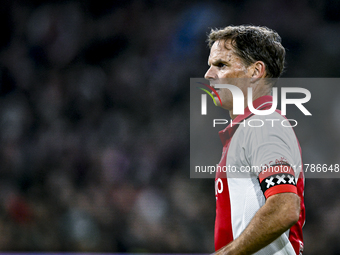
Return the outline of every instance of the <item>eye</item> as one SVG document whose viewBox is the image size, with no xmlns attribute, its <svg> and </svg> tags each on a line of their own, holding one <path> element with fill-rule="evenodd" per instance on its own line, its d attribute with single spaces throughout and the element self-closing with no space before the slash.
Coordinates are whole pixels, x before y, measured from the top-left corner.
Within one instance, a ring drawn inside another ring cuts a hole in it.
<svg viewBox="0 0 340 255">
<path fill-rule="evenodd" d="M 223 63 L 221 62 L 217 64 L 217 67 L 222 68 L 225 66 L 227 66 Z"/>
</svg>

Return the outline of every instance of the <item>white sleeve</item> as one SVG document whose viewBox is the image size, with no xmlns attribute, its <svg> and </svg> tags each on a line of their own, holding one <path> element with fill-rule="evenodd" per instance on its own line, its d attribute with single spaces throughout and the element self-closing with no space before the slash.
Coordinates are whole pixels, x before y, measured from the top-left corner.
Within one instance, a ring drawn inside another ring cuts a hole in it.
<svg viewBox="0 0 340 255">
<path fill-rule="evenodd" d="M 301 155 L 297 139 L 293 130 L 292 127 L 284 127 L 278 123 L 273 127 L 271 123 L 267 122 L 265 125 L 259 128 L 250 128 L 248 139 L 243 142 L 248 143 L 245 152 L 247 160 L 251 166 L 262 167 L 269 167 L 269 166 L 286 164 L 290 165 L 294 171 L 298 171 L 301 164 Z M 278 114 L 274 117 L 284 119 L 281 115 Z M 259 116 L 254 116 L 251 118 L 259 118 Z M 297 177 L 298 173 L 294 176 Z"/>
</svg>

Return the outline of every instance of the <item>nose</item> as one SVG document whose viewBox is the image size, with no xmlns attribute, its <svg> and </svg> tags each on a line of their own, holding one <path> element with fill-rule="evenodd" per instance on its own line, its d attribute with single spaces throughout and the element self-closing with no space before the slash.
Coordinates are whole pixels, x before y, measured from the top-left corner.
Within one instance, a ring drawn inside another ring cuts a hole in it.
<svg viewBox="0 0 340 255">
<path fill-rule="evenodd" d="M 213 69 L 213 66 L 210 66 L 210 67 L 207 71 L 204 76 L 204 78 L 208 80 L 212 80 L 216 79 L 217 76 Z"/>
</svg>

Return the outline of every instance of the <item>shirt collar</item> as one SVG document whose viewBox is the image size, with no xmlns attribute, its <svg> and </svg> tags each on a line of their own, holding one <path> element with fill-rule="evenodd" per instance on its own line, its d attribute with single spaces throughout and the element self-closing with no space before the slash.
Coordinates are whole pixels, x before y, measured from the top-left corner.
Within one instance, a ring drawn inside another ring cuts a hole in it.
<svg viewBox="0 0 340 255">
<path fill-rule="evenodd" d="M 232 127 L 230 123 L 224 130 L 219 131 L 219 135 L 223 145 L 225 145 L 228 140 L 232 137 L 239 125 L 235 124 Z M 271 107 L 271 104 L 273 100 L 272 96 L 268 95 L 265 95 L 253 101 L 253 105 L 255 109 L 263 109 L 261 108 Z M 253 114 L 249 109 L 249 107 L 246 107 L 243 115 L 239 115 L 232 121 L 235 123 L 239 123 L 253 115 Z"/>
</svg>

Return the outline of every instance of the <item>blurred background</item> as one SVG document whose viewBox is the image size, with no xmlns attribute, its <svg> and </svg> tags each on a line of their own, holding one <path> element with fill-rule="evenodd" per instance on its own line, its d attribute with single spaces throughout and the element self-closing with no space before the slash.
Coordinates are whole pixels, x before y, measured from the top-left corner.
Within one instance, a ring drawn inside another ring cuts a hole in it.
<svg viewBox="0 0 340 255">
<path fill-rule="evenodd" d="M 0 163 L 0 251 L 77 251 L 100 252 L 211 253 L 214 248 L 213 239 L 215 208 L 214 179 L 189 179 L 189 91 L 190 77 L 201 78 L 207 69 L 209 50 L 204 40 L 211 28 L 243 24 L 264 25 L 278 31 L 287 50 L 287 66 L 283 77 L 339 77 L 340 49 L 340 0 L 278 0 L 180 1 L 150 0 L 80 1 L 2 0 L 0 7 Z M 304 230 L 305 254 L 340 254 L 340 195 L 340 179 L 307 179 L 305 192 L 307 216 Z M 340 163 L 339 135 L 340 88 L 330 92 L 319 86 L 320 95 L 333 98 L 324 107 L 331 106 L 332 111 L 325 111 L 323 123 L 318 124 L 310 120 L 313 132 L 297 131 L 304 154 L 304 162 L 314 159 L 321 163 Z M 321 106 L 314 101 L 314 111 L 321 111 Z M 328 139 L 320 136 L 327 131 Z"/>
</svg>

